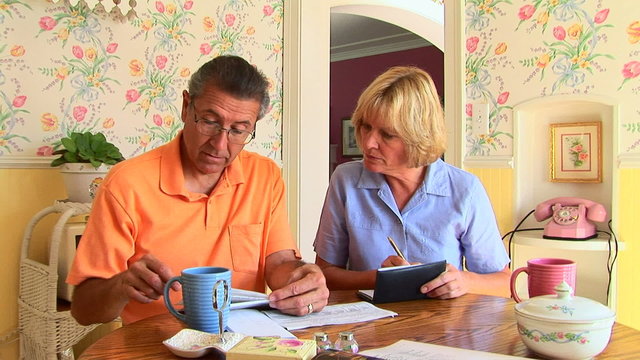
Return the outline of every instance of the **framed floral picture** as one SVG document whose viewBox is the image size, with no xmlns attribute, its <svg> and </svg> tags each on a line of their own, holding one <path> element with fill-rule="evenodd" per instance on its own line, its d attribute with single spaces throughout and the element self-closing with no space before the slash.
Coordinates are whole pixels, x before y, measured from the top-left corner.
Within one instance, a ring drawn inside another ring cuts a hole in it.
<svg viewBox="0 0 640 360">
<path fill-rule="evenodd" d="M 550 158 L 550 181 L 555 182 L 567 182 L 598 183 L 602 183 L 602 147 L 601 122 L 597 121 L 595 122 L 563 123 L 558 123 L 550 124 L 551 145 Z"/>
<path fill-rule="evenodd" d="M 348 117 L 342 120 L 342 156 L 362 156 L 362 152 L 357 145 L 355 137 L 355 128 L 351 121 Z"/>
</svg>

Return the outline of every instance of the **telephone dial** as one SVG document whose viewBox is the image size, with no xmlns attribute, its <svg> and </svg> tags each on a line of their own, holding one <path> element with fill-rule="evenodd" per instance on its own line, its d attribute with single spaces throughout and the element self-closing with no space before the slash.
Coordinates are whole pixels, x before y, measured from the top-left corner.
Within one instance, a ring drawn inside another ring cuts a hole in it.
<svg viewBox="0 0 640 360">
<path fill-rule="evenodd" d="M 603 205 L 589 200 L 571 197 L 558 197 L 546 201 L 536 206 L 534 215 L 537 221 L 541 221 L 552 218 L 545 226 L 543 234 L 543 238 L 550 239 L 573 240 L 585 240 L 597 237 L 597 231 L 596 226 L 591 222 L 603 222 L 606 218 L 606 211 Z"/>
</svg>

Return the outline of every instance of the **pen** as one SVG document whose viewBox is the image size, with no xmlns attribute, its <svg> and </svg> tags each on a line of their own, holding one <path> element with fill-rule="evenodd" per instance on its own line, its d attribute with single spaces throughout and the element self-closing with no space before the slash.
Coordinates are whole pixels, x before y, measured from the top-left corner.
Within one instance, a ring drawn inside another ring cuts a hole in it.
<svg viewBox="0 0 640 360">
<path fill-rule="evenodd" d="M 393 239 L 391 237 L 387 237 L 387 238 L 394 250 L 397 254 L 400 257 L 404 260 L 407 261 L 407 260 L 395 243 Z"/>
</svg>

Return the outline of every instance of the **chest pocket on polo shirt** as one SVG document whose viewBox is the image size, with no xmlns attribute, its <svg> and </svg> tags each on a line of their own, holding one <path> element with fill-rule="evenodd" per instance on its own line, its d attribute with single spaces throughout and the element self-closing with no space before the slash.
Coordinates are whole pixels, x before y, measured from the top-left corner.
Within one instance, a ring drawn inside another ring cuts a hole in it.
<svg viewBox="0 0 640 360">
<path fill-rule="evenodd" d="M 230 243 L 232 259 L 234 271 L 250 273 L 257 273 L 260 261 L 262 232 L 263 232 L 263 224 L 251 224 L 247 225 L 230 225 Z"/>
</svg>

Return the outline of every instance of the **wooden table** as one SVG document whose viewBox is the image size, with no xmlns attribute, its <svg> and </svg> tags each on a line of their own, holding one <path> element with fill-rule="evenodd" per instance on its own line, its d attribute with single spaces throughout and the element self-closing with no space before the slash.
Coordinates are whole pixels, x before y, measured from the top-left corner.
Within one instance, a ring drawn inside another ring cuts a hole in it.
<svg viewBox="0 0 640 360">
<path fill-rule="evenodd" d="M 399 313 L 397 317 L 360 323 L 309 328 L 292 332 L 301 339 L 312 339 L 315 331 L 326 331 L 334 342 L 340 331 L 348 330 L 353 331 L 361 351 L 389 345 L 403 339 L 462 348 L 533 358 L 540 358 L 527 349 L 518 335 L 515 322 L 514 303 L 513 299 L 481 295 L 468 294 L 451 300 L 423 300 L 383 304 L 377 306 Z M 81 355 L 79 359 L 181 359 L 174 355 L 162 344 L 163 340 L 171 337 L 185 326 L 168 313 L 155 316 L 124 326 L 103 337 L 93 344 Z M 638 359 L 640 352 L 640 331 L 615 323 L 609 346 L 596 359 Z M 345 303 L 360 301 L 353 291 L 337 291 L 331 293 L 330 304 Z M 216 359 L 215 354 L 204 356 L 202 359 Z"/>
</svg>

